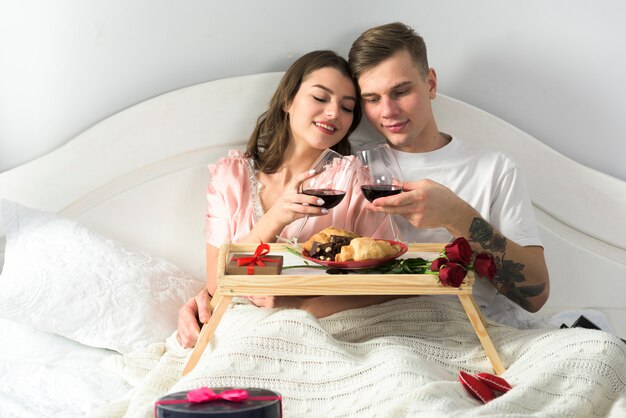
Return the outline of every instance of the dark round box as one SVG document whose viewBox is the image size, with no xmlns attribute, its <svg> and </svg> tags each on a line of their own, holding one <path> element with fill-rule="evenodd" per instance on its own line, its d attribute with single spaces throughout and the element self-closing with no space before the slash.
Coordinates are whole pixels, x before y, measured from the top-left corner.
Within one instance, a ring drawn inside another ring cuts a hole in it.
<svg viewBox="0 0 626 418">
<path fill-rule="evenodd" d="M 188 402 L 175 404 L 159 404 L 160 401 L 173 400 L 182 400 L 186 399 L 187 392 L 179 392 L 167 395 L 159 399 L 155 407 L 155 418 L 162 418 L 269 418 L 282 418 L 280 394 L 269 390 L 257 388 L 237 388 L 246 390 L 250 398 L 259 397 L 275 397 L 278 399 L 266 400 L 259 400 L 249 399 L 239 402 L 235 402 L 223 400 L 214 400 L 209 402 L 197 403 Z M 219 393 L 232 388 L 226 387 L 220 387 L 216 388 L 211 388 L 214 392 Z"/>
</svg>

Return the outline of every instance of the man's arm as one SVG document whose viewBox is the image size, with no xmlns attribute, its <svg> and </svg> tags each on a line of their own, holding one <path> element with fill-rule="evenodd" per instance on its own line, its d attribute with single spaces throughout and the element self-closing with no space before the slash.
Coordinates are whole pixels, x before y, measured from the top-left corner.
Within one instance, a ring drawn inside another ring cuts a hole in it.
<svg viewBox="0 0 626 418">
<path fill-rule="evenodd" d="M 546 303 L 549 293 L 549 277 L 543 253 L 543 248 L 538 246 L 521 246 L 507 238 L 494 228 L 470 205 L 446 187 L 428 179 L 405 183 L 404 192 L 397 195 L 378 199 L 368 206 L 370 210 L 402 215 L 416 228 L 431 228 L 444 227 L 455 237 L 467 237 L 473 249 L 478 252 L 487 251 L 493 255 L 497 266 L 497 274 L 492 283 L 496 289 L 518 305 L 531 312 L 536 312 Z"/>
<path fill-rule="evenodd" d="M 481 217 L 477 216 L 473 218 L 467 231 L 463 236 L 467 236 L 472 247 L 476 252 L 487 251 L 493 255 L 496 263 L 497 271 L 492 284 L 498 291 L 527 311 L 536 312 L 544 305 L 548 298 L 549 292 L 549 278 L 542 247 L 538 246 L 521 246 L 503 236 Z"/>
</svg>

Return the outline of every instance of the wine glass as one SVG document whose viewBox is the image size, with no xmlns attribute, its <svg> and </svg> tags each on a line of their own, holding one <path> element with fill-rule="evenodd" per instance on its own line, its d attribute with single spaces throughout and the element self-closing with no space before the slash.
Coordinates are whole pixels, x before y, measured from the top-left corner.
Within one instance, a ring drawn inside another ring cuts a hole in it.
<svg viewBox="0 0 626 418">
<path fill-rule="evenodd" d="M 321 198 L 324 202 L 320 207 L 331 210 L 343 200 L 350 185 L 352 176 L 355 170 L 353 161 L 330 149 L 326 149 L 315 162 L 311 169 L 315 171 L 315 175 L 303 182 L 300 186 L 300 193 Z M 297 233 L 293 239 L 293 242 L 296 246 L 298 238 L 309 218 L 309 214 L 306 214 L 299 228 Z"/>
<path fill-rule="evenodd" d="M 365 198 L 371 202 L 378 198 L 398 194 L 402 191 L 403 183 L 403 177 L 398 163 L 389 145 L 385 143 L 369 148 L 358 151 L 356 155 L 361 164 L 358 171 L 359 181 L 361 185 L 361 190 Z M 391 214 L 387 213 L 387 217 L 390 224 L 391 230 L 395 241 L 399 241 L 397 233 L 391 218 Z"/>
</svg>

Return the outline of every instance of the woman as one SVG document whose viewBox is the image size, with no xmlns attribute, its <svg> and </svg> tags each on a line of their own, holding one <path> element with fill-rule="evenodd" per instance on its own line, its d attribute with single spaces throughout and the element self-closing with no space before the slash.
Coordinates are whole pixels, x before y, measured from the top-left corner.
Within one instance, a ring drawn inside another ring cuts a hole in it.
<svg viewBox="0 0 626 418">
<path fill-rule="evenodd" d="M 298 186 L 313 175 L 308 170 L 324 150 L 330 148 L 344 155 L 350 154 L 349 136 L 360 123 L 361 113 L 357 85 L 351 77 L 347 61 L 331 51 L 313 51 L 299 58 L 286 72 L 281 80 L 266 112 L 261 115 L 249 140 L 246 153 L 231 151 L 229 156 L 211 167 L 212 181 L 208 191 L 208 208 L 206 220 L 207 244 L 206 250 L 207 286 L 181 308 L 178 323 L 178 339 L 184 347 L 194 346 L 200 329 L 197 322 L 206 323 L 210 317 L 208 303 L 216 288 L 216 263 L 219 246 L 224 242 L 275 242 L 277 235 L 291 239 L 297 232 L 302 218 L 308 214 L 310 218 L 297 239 L 302 242 L 318 231 L 330 226 L 353 231 L 366 236 L 391 237 L 391 232 L 383 216 L 364 210 L 366 202 L 358 187 L 353 187 L 339 205 L 329 211 L 319 206 L 318 198 L 298 193 Z M 319 318 L 339 311 L 385 301 L 390 297 L 344 297 L 326 296 L 311 298 L 287 297 L 250 297 L 255 305 L 265 307 L 295 307 L 305 309 Z"/>
</svg>

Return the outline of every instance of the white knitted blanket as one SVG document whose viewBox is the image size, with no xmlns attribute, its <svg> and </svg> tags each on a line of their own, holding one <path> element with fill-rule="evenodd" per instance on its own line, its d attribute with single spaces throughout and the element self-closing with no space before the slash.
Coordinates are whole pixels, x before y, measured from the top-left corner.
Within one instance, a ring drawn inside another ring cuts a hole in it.
<svg viewBox="0 0 626 418">
<path fill-rule="evenodd" d="M 602 331 L 579 329 L 547 330 L 519 330 L 490 323 L 488 331 L 507 369 L 503 376 L 514 388 L 484 405 L 469 395 L 456 378 L 460 369 L 473 373 L 493 370 L 458 300 L 430 297 L 414 297 L 344 312 L 319 320 L 300 310 L 266 310 L 242 303 L 236 304 L 227 311 L 211 344 L 194 370 L 181 379 L 181 371 L 191 350 L 181 349 L 173 335 L 164 342 L 124 357 L 111 358 L 108 367 L 124 376 L 135 387 L 127 398 L 107 405 L 94 413 L 94 417 L 153 417 L 153 403 L 164 394 L 206 386 L 260 387 L 273 390 L 283 395 L 284 417 L 436 417 L 475 416 L 626 417 L 626 345 L 620 340 Z"/>
</svg>

